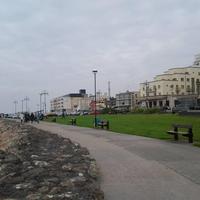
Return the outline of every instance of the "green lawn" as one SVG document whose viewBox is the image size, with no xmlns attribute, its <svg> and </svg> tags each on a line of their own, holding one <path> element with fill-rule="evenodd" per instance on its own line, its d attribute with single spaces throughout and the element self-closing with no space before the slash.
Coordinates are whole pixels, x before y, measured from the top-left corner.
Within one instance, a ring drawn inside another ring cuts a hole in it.
<svg viewBox="0 0 200 200">
<path fill-rule="evenodd" d="M 175 115 L 171 114 L 118 114 L 116 115 L 98 115 L 98 118 L 105 119 L 109 120 L 110 124 L 110 131 L 136 135 L 154 138 L 163 139 L 168 139 L 173 137 L 167 134 L 166 135 L 166 131 L 171 129 L 171 124 L 173 123 L 186 124 L 193 124 L 194 140 L 200 142 L 200 117 L 184 116 Z M 87 116 L 77 116 L 77 124 L 78 126 L 87 127 L 93 127 L 94 121 L 94 116 L 89 115 Z M 65 118 L 57 117 L 57 122 L 63 124 L 69 124 L 69 121 L 71 117 L 69 116 Z M 47 121 L 52 121 L 52 118 L 48 118 Z"/>
</svg>

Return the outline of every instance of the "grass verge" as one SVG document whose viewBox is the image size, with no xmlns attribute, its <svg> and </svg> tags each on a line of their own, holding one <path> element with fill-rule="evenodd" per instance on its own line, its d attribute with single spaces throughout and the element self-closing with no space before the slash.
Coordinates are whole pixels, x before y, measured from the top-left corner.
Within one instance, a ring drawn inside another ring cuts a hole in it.
<svg viewBox="0 0 200 200">
<path fill-rule="evenodd" d="M 171 114 L 119 114 L 115 115 L 98 115 L 98 118 L 109 120 L 110 124 L 110 131 L 129 134 L 148 137 L 160 139 L 169 139 L 173 137 L 165 133 L 167 131 L 171 129 L 171 124 L 175 123 L 182 124 L 193 124 L 194 141 L 200 142 L 200 117 L 186 116 L 182 116 Z M 76 116 L 77 121 L 77 125 L 83 127 L 88 127 L 92 128 L 94 124 L 94 116 L 89 115 L 85 116 Z M 60 117 L 56 117 L 56 122 L 62 124 L 70 124 L 71 115 L 64 118 Z M 48 118 L 46 121 L 52 122 L 52 118 Z M 186 139 L 188 138 L 183 138 Z"/>
</svg>

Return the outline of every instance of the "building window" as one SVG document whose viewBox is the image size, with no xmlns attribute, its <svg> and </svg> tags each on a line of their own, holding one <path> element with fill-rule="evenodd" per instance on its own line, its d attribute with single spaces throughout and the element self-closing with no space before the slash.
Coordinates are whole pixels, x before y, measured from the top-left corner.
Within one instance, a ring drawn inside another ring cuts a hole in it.
<svg viewBox="0 0 200 200">
<path fill-rule="evenodd" d="M 200 72 L 198 72 L 198 75 L 200 75 Z"/>
<path fill-rule="evenodd" d="M 190 85 L 187 85 L 187 92 L 190 92 Z"/>
<path fill-rule="evenodd" d="M 160 89 L 160 85 L 158 85 L 158 89 Z"/>
<path fill-rule="evenodd" d="M 181 81 L 184 81 L 184 78 L 181 78 Z"/>
<path fill-rule="evenodd" d="M 189 80 L 191 79 L 187 78 L 187 82 L 191 81 Z"/>
<path fill-rule="evenodd" d="M 184 89 L 184 85 L 181 85 L 181 89 Z"/>
<path fill-rule="evenodd" d="M 173 85 L 169 86 L 172 88 L 175 86 Z"/>
<path fill-rule="evenodd" d="M 173 81 L 177 81 L 177 79 L 175 78 L 173 78 Z"/>
</svg>

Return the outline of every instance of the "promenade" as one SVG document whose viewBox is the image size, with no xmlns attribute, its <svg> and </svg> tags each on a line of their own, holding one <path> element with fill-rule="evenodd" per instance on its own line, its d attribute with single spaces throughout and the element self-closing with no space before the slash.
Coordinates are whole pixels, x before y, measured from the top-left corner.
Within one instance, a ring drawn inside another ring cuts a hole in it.
<svg viewBox="0 0 200 200">
<path fill-rule="evenodd" d="M 102 190 L 104 191 L 106 200 L 190 200 L 199 200 L 200 194 L 200 148 L 195 147 L 190 144 L 181 142 L 176 143 L 172 141 L 164 141 L 136 136 L 114 133 L 101 130 L 62 125 L 52 123 L 42 122 L 39 124 L 34 124 L 35 127 L 52 132 L 71 139 L 79 143 L 83 146 L 87 147 L 91 154 L 97 161 L 102 175 L 101 184 Z"/>
</svg>

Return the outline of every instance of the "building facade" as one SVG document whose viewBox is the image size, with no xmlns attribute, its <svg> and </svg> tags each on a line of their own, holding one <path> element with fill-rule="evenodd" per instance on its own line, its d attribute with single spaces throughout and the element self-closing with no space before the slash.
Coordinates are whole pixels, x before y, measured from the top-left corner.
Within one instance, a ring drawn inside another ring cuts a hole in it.
<svg viewBox="0 0 200 200">
<path fill-rule="evenodd" d="M 188 67 L 171 68 L 162 74 L 155 77 L 153 81 L 141 83 L 140 86 L 140 94 L 141 100 L 140 102 L 142 106 L 151 107 L 160 107 L 167 106 L 171 108 L 175 106 L 176 106 L 176 102 L 177 98 L 182 98 L 190 96 L 192 98 L 197 98 L 200 94 L 200 54 L 195 57 L 196 58 L 193 65 Z"/>
<path fill-rule="evenodd" d="M 116 94 L 116 109 L 120 111 L 130 111 L 134 109 L 138 104 L 139 92 L 133 92 L 127 91 L 125 92 Z"/>
<path fill-rule="evenodd" d="M 55 113 L 60 114 L 64 112 L 65 112 L 68 114 L 77 112 L 82 111 L 88 111 L 91 100 L 86 93 L 86 90 L 82 89 L 78 92 L 80 93 L 72 93 L 59 97 L 57 97 L 51 100 L 50 103 L 52 113 L 53 112 L 57 112 Z"/>
</svg>

